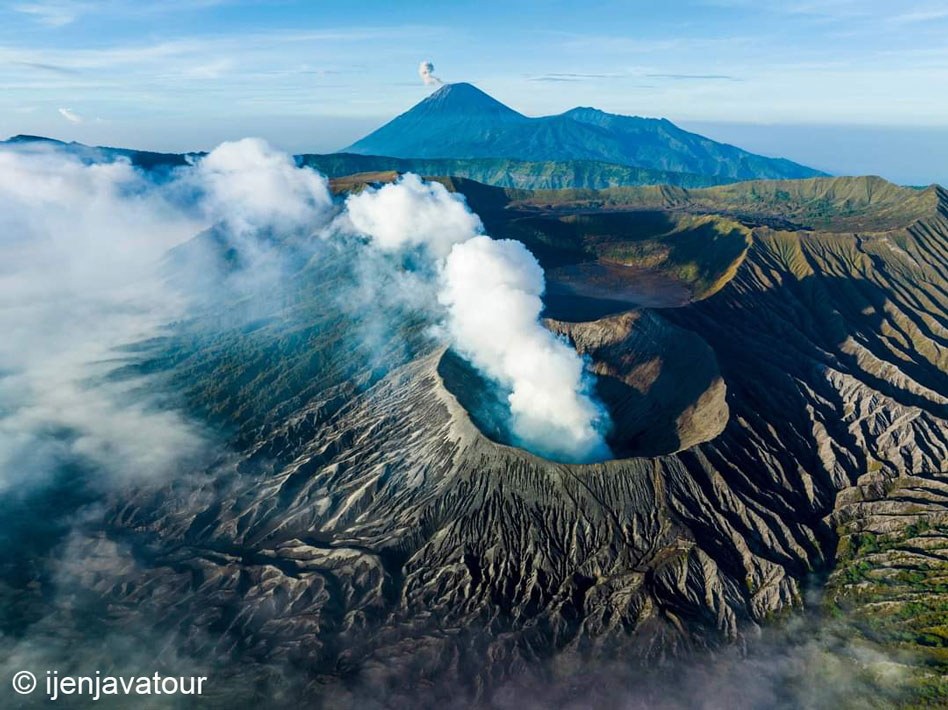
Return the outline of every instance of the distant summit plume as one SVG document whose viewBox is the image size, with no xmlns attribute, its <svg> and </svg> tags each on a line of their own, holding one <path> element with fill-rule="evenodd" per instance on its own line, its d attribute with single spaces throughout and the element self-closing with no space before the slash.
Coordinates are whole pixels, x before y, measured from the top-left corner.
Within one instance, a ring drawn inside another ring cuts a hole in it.
<svg viewBox="0 0 948 710">
<path fill-rule="evenodd" d="M 444 82 L 433 74 L 434 70 L 434 64 L 429 60 L 425 60 L 420 63 L 418 71 L 421 78 L 426 85 L 442 86 Z"/>
</svg>

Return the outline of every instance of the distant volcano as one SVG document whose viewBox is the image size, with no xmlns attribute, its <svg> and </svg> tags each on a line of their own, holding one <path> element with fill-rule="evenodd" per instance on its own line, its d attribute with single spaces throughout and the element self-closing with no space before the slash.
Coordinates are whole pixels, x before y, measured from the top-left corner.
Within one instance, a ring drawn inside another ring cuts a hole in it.
<svg viewBox="0 0 948 710">
<path fill-rule="evenodd" d="M 763 157 L 683 130 L 667 120 L 617 115 L 586 107 L 578 107 L 559 115 L 532 118 L 515 111 L 467 82 L 444 85 L 408 111 L 341 152 L 408 158 L 507 158 L 531 161 L 591 160 L 642 168 L 742 179 L 770 179 L 815 177 L 824 173 L 787 160 Z"/>
</svg>

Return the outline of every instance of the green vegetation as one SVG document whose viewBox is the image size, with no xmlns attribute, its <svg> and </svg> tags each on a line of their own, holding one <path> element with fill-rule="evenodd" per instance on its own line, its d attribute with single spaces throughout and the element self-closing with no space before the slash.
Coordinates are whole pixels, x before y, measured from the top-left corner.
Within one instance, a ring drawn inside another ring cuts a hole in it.
<svg viewBox="0 0 948 710">
<path fill-rule="evenodd" d="M 766 215 L 780 216 L 788 220 L 800 223 L 812 229 L 831 229 L 837 231 L 881 231 L 907 225 L 919 217 L 932 214 L 937 207 L 938 198 L 934 187 L 921 190 L 897 186 L 878 177 L 859 177 L 823 178 L 803 181 L 797 180 L 757 181 L 692 191 L 690 197 L 696 206 L 711 208 L 723 206 L 730 210 Z"/>
<path fill-rule="evenodd" d="M 523 241 L 547 267 L 594 261 L 603 264 L 614 264 L 656 271 L 688 285 L 696 297 L 704 297 L 716 291 L 735 269 L 750 243 L 750 230 L 732 220 L 709 215 L 697 216 L 654 211 L 549 214 L 520 216 L 509 221 L 503 234 Z"/>
<path fill-rule="evenodd" d="M 945 707 L 948 703 L 948 526 L 931 524 L 924 519 L 919 519 L 898 533 L 844 532 L 840 539 L 837 552 L 837 567 L 828 584 L 826 610 L 831 617 L 842 620 L 855 636 L 879 652 L 898 659 L 904 677 L 901 682 L 906 700 L 900 707 L 911 708 Z"/>
<path fill-rule="evenodd" d="M 938 187 L 934 186 L 921 190 L 897 186 L 877 177 L 843 177 L 802 180 L 748 181 L 700 189 L 685 189 L 671 186 L 617 187 L 597 191 L 584 189 L 523 191 L 507 191 L 511 203 L 519 207 L 571 209 L 625 209 L 638 208 L 683 209 L 693 212 L 709 212 L 724 213 L 764 222 L 773 221 L 787 226 L 817 230 L 878 232 L 909 225 L 918 218 L 934 214 L 938 207 Z"/>
<path fill-rule="evenodd" d="M 394 172 L 400 173 L 411 172 L 423 175 L 449 175 L 473 180 L 490 185 L 511 188 L 556 190 L 566 188 L 600 189 L 617 186 L 668 185 L 692 188 L 726 184 L 732 179 L 723 177 L 626 166 L 590 160 L 542 161 L 526 161 L 502 158 L 442 159 L 404 158 L 339 153 L 335 154 L 306 154 L 297 156 L 297 163 L 311 167 L 333 179 L 358 173 Z"/>
</svg>

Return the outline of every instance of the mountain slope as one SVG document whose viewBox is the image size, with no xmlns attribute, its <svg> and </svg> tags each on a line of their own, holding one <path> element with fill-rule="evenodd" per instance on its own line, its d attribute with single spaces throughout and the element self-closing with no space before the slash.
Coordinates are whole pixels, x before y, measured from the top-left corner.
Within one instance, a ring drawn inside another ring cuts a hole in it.
<svg viewBox="0 0 948 710">
<path fill-rule="evenodd" d="M 40 136 L 18 134 L 5 141 L 0 141 L 0 145 L 10 145 L 30 149 L 48 147 L 71 154 L 84 161 L 97 162 L 119 158 L 127 159 L 132 164 L 144 170 L 159 171 L 187 165 L 190 159 L 203 154 L 199 153 L 167 153 L 101 146 L 90 146 L 76 142 L 67 142 Z"/>
<path fill-rule="evenodd" d="M 166 632 L 185 653 L 227 661 L 250 679 L 293 667 L 305 681 L 301 696 L 321 707 L 550 706 L 721 707 L 689 698 L 687 683 L 660 686 L 658 697 L 641 695 L 657 663 L 740 639 L 752 649 L 760 625 L 811 602 L 810 587 L 839 562 L 827 605 L 864 623 L 867 643 L 930 649 L 922 669 L 901 667 L 899 683 L 946 674 L 942 549 L 948 526 L 948 294 L 948 195 L 938 187 L 918 192 L 864 178 L 786 183 L 780 191 L 752 184 L 739 191 L 625 190 L 626 206 L 595 213 L 595 194 L 583 205 L 456 181 L 497 237 L 525 238 L 547 268 L 575 259 L 621 261 L 623 268 L 654 265 L 658 246 L 696 263 L 691 287 L 723 275 L 682 305 L 635 310 L 585 323 L 548 322 L 590 358 L 616 420 L 637 427 L 626 458 L 585 466 L 557 464 L 490 440 L 464 406 L 476 384 L 428 335 L 430 325 L 380 298 L 378 316 L 326 307 L 354 276 L 344 253 L 328 252 L 302 266 L 271 314 L 250 307 L 246 322 L 211 314 L 212 330 L 186 323 L 150 351 L 148 369 L 165 370 L 184 385 L 199 411 L 239 425 L 240 459 L 184 484 L 122 492 L 102 529 L 74 543 L 77 566 L 70 590 L 109 602 L 94 624 Z M 789 659 L 782 702 L 747 702 L 733 707 L 899 707 L 888 695 L 857 696 L 853 684 L 821 682 L 847 702 L 804 703 L 798 695 L 814 667 Z M 894 664 L 876 652 L 854 654 L 854 665 L 883 677 Z M 881 629 L 870 623 L 894 594 L 899 610 Z M 769 226 L 807 217 L 828 216 L 818 228 Z M 695 237 L 724 240 L 727 252 L 691 248 Z M 511 684 L 543 691 L 503 697 Z M 362 327 L 373 336 L 370 350 L 358 346 Z M 709 218 L 731 231 L 705 230 Z M 945 693 L 926 706 L 944 706 Z"/>
<path fill-rule="evenodd" d="M 590 108 L 576 108 L 559 115 L 531 118 L 510 109 L 470 84 L 458 83 L 443 86 L 411 109 L 347 148 L 343 152 L 404 158 L 510 158 L 528 161 L 591 160 L 650 169 L 718 176 L 737 180 L 814 177 L 823 173 L 787 160 L 767 158 L 684 131 L 665 119 L 649 119 L 611 114 Z"/>
<path fill-rule="evenodd" d="M 728 177 L 657 170 L 585 160 L 529 162 L 505 158 L 449 159 L 406 159 L 383 156 L 342 153 L 324 154 L 308 154 L 295 155 L 296 163 L 311 167 L 331 178 L 349 176 L 354 174 L 386 171 L 409 172 L 433 176 L 449 175 L 474 180 L 484 184 L 533 190 L 574 188 L 601 189 L 610 187 L 663 184 L 691 188 L 724 184 L 731 181 Z M 161 172 L 185 165 L 203 153 L 172 154 L 99 146 L 94 147 L 74 142 L 69 143 L 38 136 L 18 135 L 0 143 L 29 149 L 49 146 L 73 154 L 83 160 L 112 160 L 123 157 L 144 170 Z"/>
<path fill-rule="evenodd" d="M 448 159 L 400 158 L 342 153 L 329 154 L 305 154 L 297 156 L 298 163 L 312 167 L 331 178 L 348 176 L 358 173 L 389 171 L 408 172 L 429 176 L 452 176 L 474 180 L 488 185 L 528 189 L 551 189 L 576 188 L 601 189 L 609 187 L 663 184 L 689 188 L 710 186 L 730 182 L 728 178 L 634 167 L 584 160 L 530 162 L 505 158 Z"/>
</svg>

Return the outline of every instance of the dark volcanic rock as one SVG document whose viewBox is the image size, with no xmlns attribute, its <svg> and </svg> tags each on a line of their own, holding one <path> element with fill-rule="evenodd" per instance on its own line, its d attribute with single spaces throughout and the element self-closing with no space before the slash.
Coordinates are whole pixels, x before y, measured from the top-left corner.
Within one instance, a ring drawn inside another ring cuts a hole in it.
<svg viewBox="0 0 948 710">
<path fill-rule="evenodd" d="M 208 373 L 189 393 L 208 411 L 251 423 L 238 433 L 244 446 L 235 460 L 165 489 L 126 492 L 115 502 L 102 529 L 74 543 L 74 558 L 100 561 L 72 570 L 72 587 L 108 601 L 103 623 L 171 633 L 187 654 L 220 660 L 250 678 L 295 668 L 304 695 L 326 706 L 487 701 L 511 679 L 529 676 L 569 685 L 582 661 L 646 666 L 744 637 L 776 614 L 802 605 L 805 579 L 833 567 L 840 525 L 882 533 L 900 530 L 923 514 L 944 523 L 948 442 L 948 197 L 932 188 L 927 208 L 898 226 L 887 206 L 883 230 L 779 231 L 763 225 L 778 208 L 756 199 L 744 218 L 752 237 L 713 272 L 706 298 L 675 308 L 631 312 L 585 323 L 549 322 L 589 358 L 616 424 L 612 445 L 624 458 L 586 466 L 553 463 L 487 437 L 469 416 L 481 397 L 471 373 L 424 338 L 425 323 L 401 324 L 379 358 L 370 358 L 343 337 L 359 324 L 316 307 L 309 326 L 297 324 L 292 338 L 276 326 L 179 341 L 172 368 L 193 384 L 196 371 Z M 310 264 L 298 277 L 326 289 L 346 274 Z"/>
</svg>

